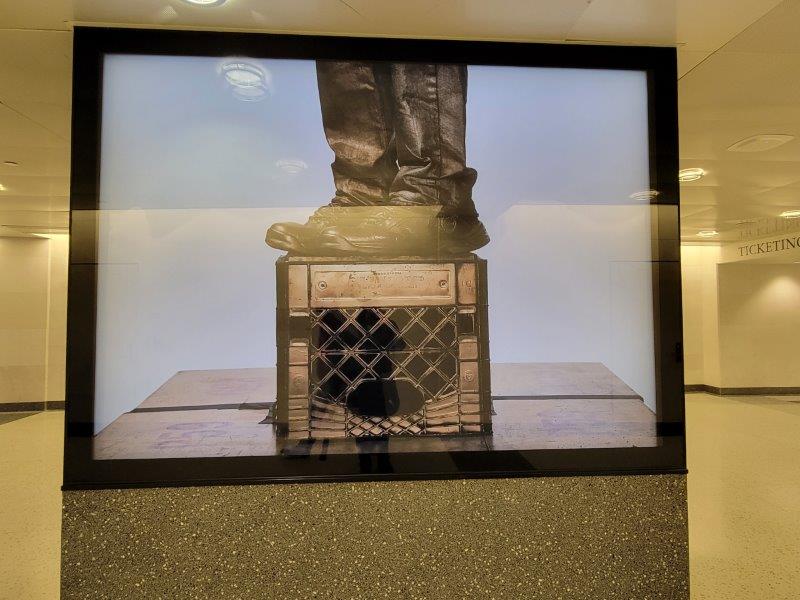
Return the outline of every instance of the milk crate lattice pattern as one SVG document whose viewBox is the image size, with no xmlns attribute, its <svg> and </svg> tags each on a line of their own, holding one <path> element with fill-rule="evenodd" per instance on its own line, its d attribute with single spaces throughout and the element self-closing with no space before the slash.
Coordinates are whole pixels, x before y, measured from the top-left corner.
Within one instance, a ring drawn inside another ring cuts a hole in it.
<svg viewBox="0 0 800 600">
<path fill-rule="evenodd" d="M 453 306 L 429 307 L 315 309 L 311 311 L 311 397 L 319 402 L 344 408 L 348 394 L 363 380 L 407 379 L 420 389 L 428 402 L 455 395 L 458 390 L 458 365 L 457 308 Z M 350 435 L 421 434 L 424 429 L 424 408 L 412 414 L 383 417 L 365 417 L 348 413 L 346 429 Z"/>
</svg>

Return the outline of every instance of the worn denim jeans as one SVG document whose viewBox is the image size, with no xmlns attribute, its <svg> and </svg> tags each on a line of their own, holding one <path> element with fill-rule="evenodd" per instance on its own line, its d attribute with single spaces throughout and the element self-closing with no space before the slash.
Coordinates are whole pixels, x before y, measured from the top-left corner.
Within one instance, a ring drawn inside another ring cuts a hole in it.
<svg viewBox="0 0 800 600">
<path fill-rule="evenodd" d="M 477 216 L 471 193 L 478 173 L 466 165 L 465 135 L 466 117 L 467 70 L 466 65 L 409 63 L 317 61 L 317 73 L 323 124 L 327 140 L 335 155 L 332 167 L 336 191 L 332 205 L 343 206 L 384 204 L 403 205 L 440 205 L 444 214 L 456 216 Z"/>
</svg>

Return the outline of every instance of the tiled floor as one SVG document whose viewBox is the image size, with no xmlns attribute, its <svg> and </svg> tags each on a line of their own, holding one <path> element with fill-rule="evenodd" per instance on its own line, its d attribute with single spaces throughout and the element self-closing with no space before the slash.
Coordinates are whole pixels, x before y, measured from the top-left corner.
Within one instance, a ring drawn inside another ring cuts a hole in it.
<svg viewBox="0 0 800 600">
<path fill-rule="evenodd" d="M 800 549 L 800 397 L 764 398 L 719 398 L 702 394 L 687 396 L 689 467 L 689 507 L 692 598 L 702 600 L 797 599 L 800 595 L 800 571 L 797 559 Z M 0 600 L 29 600 L 57 598 L 59 573 L 61 449 L 63 430 L 62 412 L 39 413 L 0 424 Z"/>
<path fill-rule="evenodd" d="M 800 397 L 718 397 L 702 394 L 687 395 L 687 433 L 689 480 L 690 559 L 692 598 L 698 600 L 751 600 L 756 598 L 774 600 L 795 600 L 800 597 Z"/>
<path fill-rule="evenodd" d="M 63 425 L 63 411 L 31 414 L 0 425 L 0 600 L 33 600 L 58 598 L 59 583 L 61 498 Z"/>
</svg>

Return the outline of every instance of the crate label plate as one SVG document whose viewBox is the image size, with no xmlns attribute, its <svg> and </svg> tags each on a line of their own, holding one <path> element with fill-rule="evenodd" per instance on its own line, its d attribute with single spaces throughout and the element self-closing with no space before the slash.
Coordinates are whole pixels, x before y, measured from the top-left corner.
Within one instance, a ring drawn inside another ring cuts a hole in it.
<svg viewBox="0 0 800 600">
<path fill-rule="evenodd" d="M 422 306 L 454 304 L 456 300 L 455 279 L 455 265 L 451 263 L 439 264 L 402 264 L 310 265 L 310 306 L 316 308 L 380 306 L 392 307 L 401 306 Z"/>
</svg>

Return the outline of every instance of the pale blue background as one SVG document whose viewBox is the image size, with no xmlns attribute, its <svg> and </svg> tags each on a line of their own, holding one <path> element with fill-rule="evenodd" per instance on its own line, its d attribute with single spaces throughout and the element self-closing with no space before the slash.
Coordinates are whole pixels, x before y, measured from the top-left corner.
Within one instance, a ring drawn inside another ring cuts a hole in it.
<svg viewBox="0 0 800 600">
<path fill-rule="evenodd" d="M 331 153 L 323 135 L 314 61 L 247 59 L 271 73 L 272 94 L 257 102 L 243 102 L 235 97 L 217 70 L 224 60 L 210 58 L 129 56 L 108 56 L 105 67 L 101 204 L 102 208 L 265 207 L 319 206 L 332 198 Z M 629 194 L 648 188 L 648 155 L 646 121 L 646 78 L 644 72 L 533 68 L 469 67 L 468 100 L 468 163 L 480 173 L 474 194 L 479 210 L 490 219 L 518 203 L 629 203 Z M 297 176 L 289 176 L 274 165 L 279 159 L 301 159 L 310 167 Z"/>
</svg>

